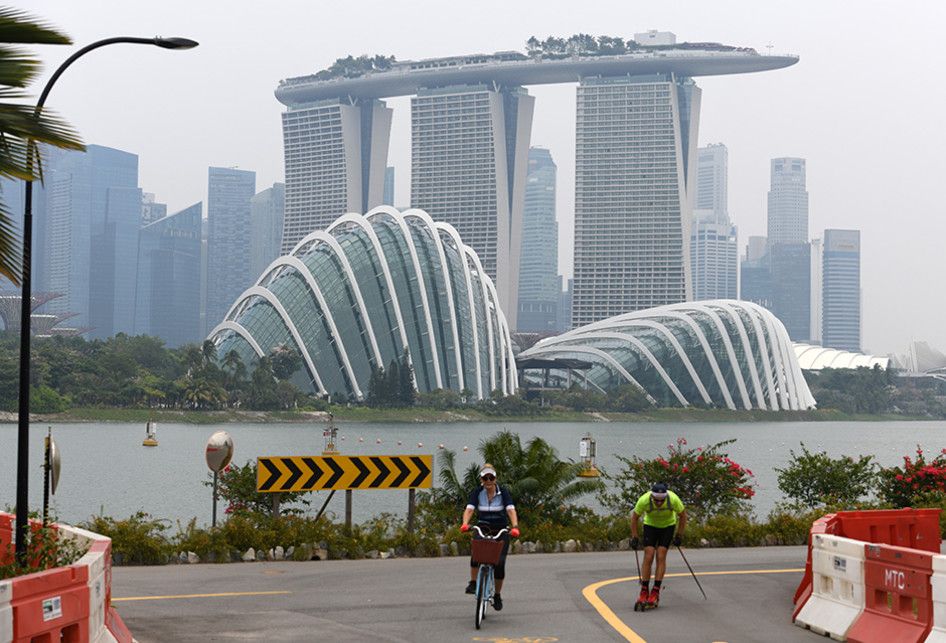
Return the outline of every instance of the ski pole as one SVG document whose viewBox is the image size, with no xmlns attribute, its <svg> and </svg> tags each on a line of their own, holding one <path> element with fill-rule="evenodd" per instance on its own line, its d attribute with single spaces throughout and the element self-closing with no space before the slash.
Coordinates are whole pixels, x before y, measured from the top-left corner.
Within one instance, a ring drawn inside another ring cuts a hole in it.
<svg viewBox="0 0 946 643">
<path fill-rule="evenodd" d="M 686 565 L 702 594 L 705 601 L 707 597 L 696 575 L 693 570 L 682 551 L 682 550 L 678 544 L 677 548 Z"/>
<path fill-rule="evenodd" d="M 635 560 L 637 564 L 638 578 L 639 582 L 641 579 L 641 570 L 640 566 L 638 550 L 634 549 L 635 556 Z"/>
</svg>

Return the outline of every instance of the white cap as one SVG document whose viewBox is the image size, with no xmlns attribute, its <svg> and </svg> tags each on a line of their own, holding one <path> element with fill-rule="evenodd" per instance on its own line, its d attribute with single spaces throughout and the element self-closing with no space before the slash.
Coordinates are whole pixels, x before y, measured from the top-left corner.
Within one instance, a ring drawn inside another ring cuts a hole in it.
<svg viewBox="0 0 946 643">
<path fill-rule="evenodd" d="M 496 471 L 491 466 L 487 465 L 481 469 L 479 473 L 480 477 L 489 474 L 496 476 Z"/>
</svg>

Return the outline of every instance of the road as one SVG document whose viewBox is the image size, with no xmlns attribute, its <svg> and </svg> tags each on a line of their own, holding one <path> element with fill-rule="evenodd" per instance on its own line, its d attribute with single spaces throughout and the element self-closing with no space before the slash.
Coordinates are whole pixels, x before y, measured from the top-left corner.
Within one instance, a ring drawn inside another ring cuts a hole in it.
<svg viewBox="0 0 946 643">
<path fill-rule="evenodd" d="M 463 593 L 468 571 L 467 558 L 449 558 L 257 563 L 113 568 L 113 603 L 140 643 L 167 641 L 321 641 L 344 642 L 381 641 L 399 642 L 494 641 L 498 643 L 551 643 L 555 641 L 688 641 L 725 642 L 816 641 L 817 636 L 790 624 L 791 600 L 806 555 L 803 547 L 685 550 L 709 598 L 705 601 L 678 554 L 671 552 L 661 607 L 641 615 L 631 610 L 639 587 L 632 552 L 510 555 L 503 612 L 490 612 L 480 631 L 473 629 L 473 598 Z"/>
</svg>

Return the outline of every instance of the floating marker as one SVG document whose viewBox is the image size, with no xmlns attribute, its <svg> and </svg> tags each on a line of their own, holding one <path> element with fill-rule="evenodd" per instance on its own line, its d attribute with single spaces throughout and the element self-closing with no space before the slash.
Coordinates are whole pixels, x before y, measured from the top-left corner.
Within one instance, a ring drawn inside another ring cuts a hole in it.
<svg viewBox="0 0 946 643">
<path fill-rule="evenodd" d="M 402 445 L 402 441 L 400 440 L 398 440 L 397 443 L 398 446 Z"/>
<path fill-rule="evenodd" d="M 463 446 L 462 450 L 465 452 L 467 452 L 469 449 L 469 447 L 467 446 Z"/>
<path fill-rule="evenodd" d="M 445 448 L 443 443 L 439 443 L 441 444 L 438 444 L 438 449 L 443 449 Z"/>
<path fill-rule="evenodd" d="M 418 442 L 417 444 L 418 448 L 419 448 L 423 447 L 423 443 L 422 442 Z"/>
<path fill-rule="evenodd" d="M 376 440 L 376 444 L 381 444 L 382 442 L 383 441 L 379 438 L 377 439 Z"/>
<path fill-rule="evenodd" d="M 359 441 L 360 443 L 364 442 L 364 441 L 363 437 L 359 437 L 358 439 L 358 443 Z"/>
</svg>

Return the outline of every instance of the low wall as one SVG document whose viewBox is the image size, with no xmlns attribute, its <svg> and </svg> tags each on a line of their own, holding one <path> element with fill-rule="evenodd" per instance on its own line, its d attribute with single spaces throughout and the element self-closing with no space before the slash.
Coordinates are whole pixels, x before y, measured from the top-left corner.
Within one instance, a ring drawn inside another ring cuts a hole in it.
<svg viewBox="0 0 946 643">
<path fill-rule="evenodd" d="M 86 553 L 73 564 L 0 581 L 0 643 L 66 642 L 71 643 L 132 643 L 134 639 L 111 604 L 111 539 L 79 528 L 63 525 L 53 525 L 59 541 L 71 541 Z M 14 536 L 14 516 L 0 511 L 0 557 L 6 556 Z M 35 530 L 40 526 L 31 520 L 31 528 Z"/>
</svg>

